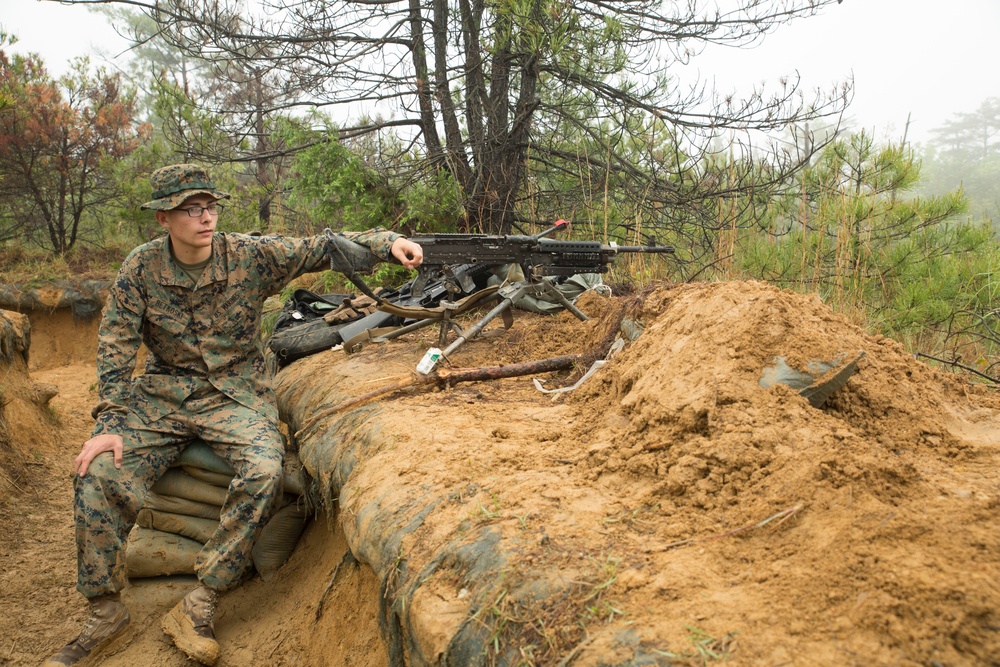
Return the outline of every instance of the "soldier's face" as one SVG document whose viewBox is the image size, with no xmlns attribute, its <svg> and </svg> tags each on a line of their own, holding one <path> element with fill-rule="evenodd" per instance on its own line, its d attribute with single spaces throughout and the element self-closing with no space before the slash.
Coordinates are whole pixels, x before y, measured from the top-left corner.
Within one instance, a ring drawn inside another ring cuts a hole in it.
<svg viewBox="0 0 1000 667">
<path fill-rule="evenodd" d="M 212 240 L 218 217 L 203 209 L 199 216 L 190 216 L 188 210 L 194 207 L 204 208 L 216 203 L 216 199 L 206 194 L 199 194 L 186 199 L 179 207 L 168 211 L 157 211 L 156 219 L 168 231 L 175 254 L 180 258 L 194 255 L 199 257 L 211 248 Z"/>
</svg>

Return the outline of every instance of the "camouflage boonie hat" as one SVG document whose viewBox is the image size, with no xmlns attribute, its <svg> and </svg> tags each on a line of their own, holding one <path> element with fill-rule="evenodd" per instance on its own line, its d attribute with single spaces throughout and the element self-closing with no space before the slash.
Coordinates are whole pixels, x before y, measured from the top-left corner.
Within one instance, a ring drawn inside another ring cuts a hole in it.
<svg viewBox="0 0 1000 667">
<path fill-rule="evenodd" d="M 216 190 L 214 185 L 205 169 L 197 165 L 191 164 L 180 164 L 163 167 L 154 171 L 150 177 L 150 181 L 153 191 L 153 199 L 143 204 L 140 209 L 165 210 L 171 210 L 181 205 L 187 198 L 199 194 L 207 194 L 219 199 L 229 198 L 229 194 Z"/>
</svg>

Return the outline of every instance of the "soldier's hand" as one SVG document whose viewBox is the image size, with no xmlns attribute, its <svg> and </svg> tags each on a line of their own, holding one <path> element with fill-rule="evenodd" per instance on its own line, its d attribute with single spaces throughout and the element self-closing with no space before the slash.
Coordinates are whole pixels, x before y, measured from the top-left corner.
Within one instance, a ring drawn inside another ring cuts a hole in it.
<svg viewBox="0 0 1000 667">
<path fill-rule="evenodd" d="M 395 240 L 392 245 L 390 250 L 392 255 L 397 258 L 404 267 L 411 269 L 416 268 L 422 264 L 423 255 L 421 246 L 405 238 L 401 237 Z"/>
<path fill-rule="evenodd" d="M 100 434 L 85 442 L 80 454 L 76 457 L 74 472 L 81 477 L 85 475 L 90 464 L 97 455 L 112 450 L 114 457 L 114 464 L 116 468 L 120 468 L 122 464 L 123 442 L 121 436 L 113 434 Z"/>
</svg>

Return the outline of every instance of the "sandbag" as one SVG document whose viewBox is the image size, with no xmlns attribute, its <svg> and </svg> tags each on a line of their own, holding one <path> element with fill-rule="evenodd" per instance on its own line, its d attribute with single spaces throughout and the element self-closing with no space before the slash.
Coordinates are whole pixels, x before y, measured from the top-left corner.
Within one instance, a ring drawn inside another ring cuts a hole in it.
<svg viewBox="0 0 1000 667">
<path fill-rule="evenodd" d="M 290 504 L 277 511 L 272 518 L 263 528 L 252 550 L 252 557 L 254 566 L 264 581 L 268 581 L 289 558 L 308 522 L 309 516 L 303 504 L 299 502 Z"/>
<path fill-rule="evenodd" d="M 222 474 L 228 474 L 231 478 L 235 473 L 231 466 L 221 457 L 205 442 L 198 440 L 192 443 L 184 449 L 176 461 L 174 466 L 192 467 Z"/>
<path fill-rule="evenodd" d="M 171 468 L 153 485 L 152 490 L 158 494 L 183 498 L 220 507 L 224 504 L 228 490 L 194 478 L 177 468 Z"/>
<path fill-rule="evenodd" d="M 307 482 L 307 474 L 302 465 L 297 455 L 286 455 L 284 464 L 283 487 L 283 492 L 300 496 L 304 496 Z"/>
<path fill-rule="evenodd" d="M 136 526 L 131 532 L 126 548 L 126 569 L 130 578 L 139 578 L 180 574 L 194 574 L 197 557 L 202 548 L 202 544 L 189 538 Z"/>
<path fill-rule="evenodd" d="M 226 461 L 221 457 L 205 442 L 198 440 L 189 445 L 181 454 L 173 466 L 181 468 L 190 476 L 216 486 L 227 487 L 235 473 Z M 285 491 L 298 495 L 303 495 L 305 487 L 305 475 L 297 455 L 293 452 L 286 452 L 284 465 L 283 486 Z"/>
<path fill-rule="evenodd" d="M 151 491 L 144 500 L 142 507 L 153 510 L 201 518 L 218 520 L 221 512 L 221 506 L 193 501 L 173 496 L 162 495 Z"/>
<path fill-rule="evenodd" d="M 191 466 L 184 465 L 180 467 L 185 473 L 194 478 L 212 485 L 228 489 L 229 485 L 235 476 L 231 474 L 221 473 L 214 472 Z"/>
<path fill-rule="evenodd" d="M 293 461 L 286 459 L 282 483 L 284 491 L 296 495 L 304 495 L 305 489 L 305 476 L 304 471 L 297 459 Z M 227 490 L 233 478 L 233 474 L 217 473 L 189 466 L 181 466 L 180 469 L 190 477 Z"/>
<path fill-rule="evenodd" d="M 218 528 L 219 520 L 215 520 L 178 514 L 169 513 L 143 508 L 138 513 L 136 523 L 141 527 L 179 535 L 195 540 L 203 544 L 209 540 Z"/>
</svg>

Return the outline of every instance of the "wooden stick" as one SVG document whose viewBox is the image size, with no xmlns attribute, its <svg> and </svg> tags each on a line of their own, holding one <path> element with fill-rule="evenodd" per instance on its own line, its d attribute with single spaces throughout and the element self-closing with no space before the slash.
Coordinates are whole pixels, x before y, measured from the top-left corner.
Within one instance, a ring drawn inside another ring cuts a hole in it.
<svg viewBox="0 0 1000 667">
<path fill-rule="evenodd" d="M 619 330 L 625 312 L 622 305 L 612 317 L 617 325 L 609 328 L 608 333 L 595 350 L 586 353 L 558 356 L 535 361 L 497 366 L 468 369 L 438 370 L 427 375 L 412 374 L 410 378 L 375 390 L 321 410 L 311 417 L 295 434 L 297 438 L 320 421 L 336 413 L 362 404 L 379 397 L 414 387 L 433 385 L 444 387 L 464 382 L 492 380 L 568 369 L 578 364 L 584 366 L 606 357 Z"/>
<path fill-rule="evenodd" d="M 314 415 L 297 431 L 302 434 L 320 421 L 346 409 L 358 406 L 379 397 L 414 387 L 433 385 L 441 387 L 451 386 L 463 382 L 485 381 L 570 369 L 576 364 L 590 359 L 593 355 L 583 354 L 573 354 L 554 357 L 533 361 L 505 365 L 465 369 L 443 369 L 424 375 L 413 373 L 409 379 L 388 385 L 329 407 Z"/>
</svg>

